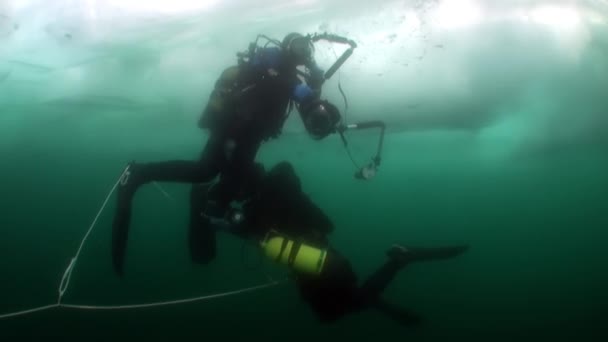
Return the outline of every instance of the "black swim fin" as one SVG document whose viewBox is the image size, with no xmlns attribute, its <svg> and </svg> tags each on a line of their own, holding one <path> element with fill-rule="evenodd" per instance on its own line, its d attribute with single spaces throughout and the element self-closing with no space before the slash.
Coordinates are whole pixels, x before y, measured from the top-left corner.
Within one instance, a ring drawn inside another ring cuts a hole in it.
<svg viewBox="0 0 608 342">
<path fill-rule="evenodd" d="M 382 298 L 378 298 L 378 299 L 374 301 L 373 307 L 379 311 L 392 319 L 398 323 L 404 326 L 412 326 L 421 324 L 423 321 L 422 317 L 417 314 L 406 309 L 389 302 Z"/>
<path fill-rule="evenodd" d="M 398 245 L 394 245 L 387 251 L 387 255 L 393 260 L 404 265 L 411 262 L 440 260 L 453 258 L 462 254 L 469 249 L 469 245 L 462 245 L 438 247 L 413 247 Z"/>
<path fill-rule="evenodd" d="M 191 259 L 194 263 L 203 265 L 208 264 L 213 261 L 216 255 L 216 228 L 211 225 L 210 221 L 201 215 L 205 208 L 208 198 L 208 194 L 210 186 L 206 184 L 197 184 L 192 186 L 190 196 L 190 221 L 188 233 L 188 240 Z"/>
<path fill-rule="evenodd" d="M 118 276 L 123 276 L 124 272 L 124 262 L 126 253 L 129 227 L 131 214 L 131 208 L 130 204 L 119 203 L 117 207 L 113 223 L 112 240 L 112 262 L 114 270 Z"/>
<path fill-rule="evenodd" d="M 137 175 L 134 171 L 134 162 L 131 162 L 124 173 L 118 188 L 117 201 L 112 229 L 112 262 L 114 270 L 118 276 L 123 276 L 124 272 L 124 264 L 126 253 L 129 229 L 131 218 L 131 202 L 138 185 L 135 176 Z"/>
</svg>

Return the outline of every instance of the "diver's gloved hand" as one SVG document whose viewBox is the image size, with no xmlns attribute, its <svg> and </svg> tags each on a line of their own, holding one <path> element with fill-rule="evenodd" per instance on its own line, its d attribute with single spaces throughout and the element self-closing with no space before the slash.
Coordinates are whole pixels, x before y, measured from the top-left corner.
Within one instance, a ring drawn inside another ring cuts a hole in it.
<svg viewBox="0 0 608 342">
<path fill-rule="evenodd" d="M 222 230 L 235 233 L 241 232 L 248 226 L 247 205 L 246 207 L 248 201 L 242 201 L 232 200 L 227 206 L 215 207 L 212 202 L 208 202 L 205 210 L 200 213 L 201 217 L 208 221 L 208 222 L 215 230 Z"/>
<path fill-rule="evenodd" d="M 303 103 L 307 101 L 313 97 L 313 91 L 308 85 L 304 84 L 298 84 L 294 89 L 293 95 L 292 96 L 295 101 L 299 103 Z"/>
</svg>

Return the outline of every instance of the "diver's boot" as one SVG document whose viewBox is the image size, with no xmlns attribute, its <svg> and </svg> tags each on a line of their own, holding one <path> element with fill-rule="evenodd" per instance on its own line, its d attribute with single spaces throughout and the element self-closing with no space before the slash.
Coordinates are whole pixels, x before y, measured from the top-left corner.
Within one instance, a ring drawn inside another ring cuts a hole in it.
<svg viewBox="0 0 608 342">
<path fill-rule="evenodd" d="M 408 247 L 395 244 L 386 252 L 388 256 L 399 265 L 404 266 L 411 262 L 439 260 L 452 258 L 461 255 L 469 249 L 468 245 L 464 245 L 441 247 L 433 247 L 429 248 L 421 247 Z"/>
<path fill-rule="evenodd" d="M 117 203 L 113 222 L 112 241 L 112 261 L 114 270 L 119 276 L 123 275 L 124 262 L 126 251 L 128 234 L 131 215 L 131 205 L 132 199 L 137 189 L 142 183 L 138 165 L 134 162 L 130 162 L 125 170 L 119 182 L 117 194 Z"/>
</svg>

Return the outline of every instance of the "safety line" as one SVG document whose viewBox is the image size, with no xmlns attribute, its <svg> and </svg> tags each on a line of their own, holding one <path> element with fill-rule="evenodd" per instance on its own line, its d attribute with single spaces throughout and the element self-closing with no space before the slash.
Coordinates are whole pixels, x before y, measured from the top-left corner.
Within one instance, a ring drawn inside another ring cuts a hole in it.
<svg viewBox="0 0 608 342">
<path fill-rule="evenodd" d="M 17 312 L 0 315 L 0 319 L 9 318 L 28 314 L 41 311 L 47 310 L 53 308 L 58 307 L 61 305 L 56 303 L 57 304 L 53 304 L 40 307 L 21 311 Z"/>
<path fill-rule="evenodd" d="M 58 291 L 58 303 L 59 305 L 64 294 L 68 289 L 73 269 L 76 263 L 84 245 L 86 241 L 91 233 L 99 218 L 101 214 L 105 208 L 109 200 L 116 189 L 119 183 L 123 183 L 125 177 L 129 175 L 130 164 L 125 169 L 108 194 L 105 199 L 100 209 L 94 219 L 87 232 L 82 240 L 78 249 L 75 255 L 71 260 L 62 277 Z"/>
<path fill-rule="evenodd" d="M 270 282 L 265 284 L 222 293 L 208 295 L 191 298 L 160 302 L 156 302 L 144 304 L 106 306 L 67 304 L 61 302 L 62 299 L 69 286 L 71 276 L 77 261 L 86 241 L 91 233 L 106 205 L 119 184 L 125 185 L 130 175 L 130 166 L 127 166 L 106 197 L 101 207 L 81 242 L 77 251 L 64 272 L 59 285 L 57 303 L 25 310 L 0 315 L 0 319 L 16 317 L 60 307 L 72 309 L 89 310 L 120 310 L 155 307 L 164 306 L 195 302 L 240 294 L 259 290 L 279 285 L 285 281 L 277 281 L 270 279 Z M 170 200 L 175 201 L 172 197 L 163 190 L 159 185 L 155 183 L 158 189 Z"/>
<path fill-rule="evenodd" d="M 123 310 L 145 308 L 166 306 L 173 305 L 190 303 L 208 300 L 251 292 L 279 285 L 286 281 L 272 281 L 265 284 L 227 292 L 177 300 L 169 301 L 129 305 L 82 305 L 76 304 L 58 303 L 35 308 L 7 314 L 0 315 L 0 319 L 10 318 L 47 310 L 55 308 L 63 308 L 83 310 Z"/>
<path fill-rule="evenodd" d="M 174 203 L 177 201 L 161 187 L 157 182 L 153 182 L 153 183 L 157 188 L 166 198 Z"/>
<path fill-rule="evenodd" d="M 70 304 L 60 304 L 61 307 L 78 309 L 89 310 L 118 310 L 133 309 L 155 307 L 189 303 L 229 296 L 250 292 L 278 285 L 282 282 L 276 281 L 273 282 L 233 291 L 185 299 L 161 302 L 157 302 L 144 304 L 127 305 L 107 306 L 80 305 Z"/>
</svg>

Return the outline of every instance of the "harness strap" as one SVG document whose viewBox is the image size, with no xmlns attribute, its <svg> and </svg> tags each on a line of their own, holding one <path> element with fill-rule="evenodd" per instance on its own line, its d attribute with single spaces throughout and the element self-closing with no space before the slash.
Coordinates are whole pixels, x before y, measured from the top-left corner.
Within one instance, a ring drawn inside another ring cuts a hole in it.
<svg viewBox="0 0 608 342">
<path fill-rule="evenodd" d="M 292 266 L 295 261 L 297 255 L 299 251 L 301 246 L 302 246 L 302 242 L 300 241 L 294 241 L 294 242 L 290 251 L 290 255 L 289 255 L 287 264 L 290 268 Z"/>
<path fill-rule="evenodd" d="M 277 256 L 276 261 L 279 263 L 285 250 L 289 241 L 288 239 L 283 237 L 283 239 L 280 251 L 278 255 Z"/>
</svg>

